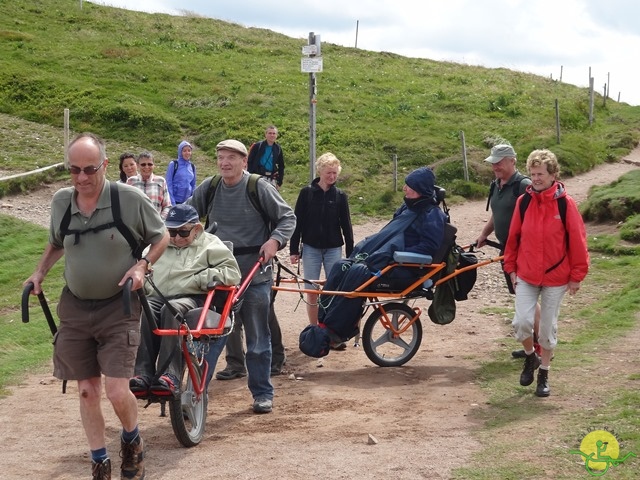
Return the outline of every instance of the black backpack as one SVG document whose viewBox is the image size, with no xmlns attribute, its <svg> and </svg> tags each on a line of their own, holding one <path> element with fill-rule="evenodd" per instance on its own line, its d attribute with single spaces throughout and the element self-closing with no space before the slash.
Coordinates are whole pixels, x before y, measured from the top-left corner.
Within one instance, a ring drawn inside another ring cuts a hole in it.
<svg viewBox="0 0 640 480">
<path fill-rule="evenodd" d="M 97 232 L 115 227 L 127 241 L 131 249 L 132 256 L 138 261 L 142 256 L 142 253 L 148 245 L 143 242 L 136 241 L 134 236 L 131 231 L 122 220 L 121 213 L 118 188 L 116 183 L 110 182 L 109 186 L 111 197 L 111 208 L 113 220 L 112 222 L 84 230 L 70 230 L 69 227 L 71 216 L 71 202 L 69 205 L 61 221 L 60 228 L 60 232 L 63 238 L 68 235 L 75 235 L 74 245 L 79 244 L 80 236 L 90 232 Z"/>
</svg>

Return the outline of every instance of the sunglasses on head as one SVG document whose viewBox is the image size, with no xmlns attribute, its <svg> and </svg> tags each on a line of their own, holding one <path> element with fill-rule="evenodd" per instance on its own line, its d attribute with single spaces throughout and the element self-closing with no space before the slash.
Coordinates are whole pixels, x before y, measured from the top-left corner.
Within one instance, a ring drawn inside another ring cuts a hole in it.
<svg viewBox="0 0 640 480">
<path fill-rule="evenodd" d="M 192 227 L 191 229 L 187 230 L 181 229 L 183 230 L 177 229 L 168 229 L 170 237 L 174 238 L 177 234 L 178 235 L 183 238 L 184 238 L 188 237 L 193 229 Z"/>
<path fill-rule="evenodd" d="M 75 166 L 70 166 L 69 169 L 70 173 L 75 175 L 79 175 L 80 173 L 84 173 L 85 175 L 90 176 L 96 174 L 104 164 L 104 159 L 103 162 L 98 165 L 97 167 L 91 166 L 86 167 L 82 168 Z"/>
</svg>

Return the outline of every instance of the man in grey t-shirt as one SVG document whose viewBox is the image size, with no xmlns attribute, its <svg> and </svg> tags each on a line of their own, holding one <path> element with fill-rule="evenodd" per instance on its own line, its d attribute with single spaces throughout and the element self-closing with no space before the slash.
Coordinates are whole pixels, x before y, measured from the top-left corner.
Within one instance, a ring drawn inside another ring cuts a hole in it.
<svg viewBox="0 0 640 480">
<path fill-rule="evenodd" d="M 250 200 L 247 186 L 250 176 L 247 170 L 247 149 L 240 141 L 229 139 L 217 144 L 217 162 L 221 180 L 216 186 L 215 195 L 211 195 L 212 178 L 205 179 L 196 189 L 188 203 L 195 207 L 201 217 L 207 216 L 210 224 L 217 222 L 216 234 L 221 240 L 232 242 L 235 256 L 244 278 L 261 256 L 263 265 L 269 265 L 279 249 L 284 247 L 295 229 L 295 216 L 293 210 L 282 198 L 274 186 L 265 180 L 257 181 L 256 185 L 259 204 L 268 218 L 268 224 Z M 272 273 L 269 267 L 255 275 L 243 296 L 242 303 L 237 313 L 238 325 L 244 328 L 246 340 L 246 364 L 248 376 L 248 385 L 253 397 L 253 412 L 258 413 L 268 413 L 272 410 L 274 389 L 270 379 L 272 351 L 268 321 L 271 296 Z"/>
</svg>

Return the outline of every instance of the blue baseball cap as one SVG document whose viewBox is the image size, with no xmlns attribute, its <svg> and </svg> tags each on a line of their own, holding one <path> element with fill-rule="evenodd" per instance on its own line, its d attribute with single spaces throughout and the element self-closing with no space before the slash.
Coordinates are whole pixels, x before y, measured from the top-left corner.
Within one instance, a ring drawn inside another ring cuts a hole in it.
<svg viewBox="0 0 640 480">
<path fill-rule="evenodd" d="M 188 223 L 195 223 L 199 222 L 199 216 L 196 210 L 193 206 L 185 204 L 180 204 L 173 206 L 169 211 L 165 223 L 168 228 L 179 228 Z"/>
</svg>

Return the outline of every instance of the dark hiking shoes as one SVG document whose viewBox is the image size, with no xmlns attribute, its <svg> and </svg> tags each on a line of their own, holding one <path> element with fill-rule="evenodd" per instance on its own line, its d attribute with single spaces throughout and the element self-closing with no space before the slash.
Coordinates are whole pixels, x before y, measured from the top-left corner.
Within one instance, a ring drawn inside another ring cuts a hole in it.
<svg viewBox="0 0 640 480">
<path fill-rule="evenodd" d="M 528 386 L 532 384 L 534 379 L 534 375 L 536 370 L 540 365 L 541 361 L 539 356 L 534 351 L 531 355 L 526 355 L 523 370 L 520 377 L 520 385 L 524 386 Z"/>
<path fill-rule="evenodd" d="M 121 440 L 121 448 L 120 455 L 122 459 L 121 470 L 121 478 L 131 480 L 142 480 L 145 478 L 144 455 L 144 442 L 139 434 L 134 441 L 130 443 L 127 443 Z"/>
<path fill-rule="evenodd" d="M 111 463 L 109 458 L 107 458 L 101 462 L 92 462 L 92 480 L 111 480 Z"/>
<path fill-rule="evenodd" d="M 240 371 L 226 368 L 216 373 L 216 379 L 221 380 L 231 380 L 237 378 L 242 378 L 247 376 L 247 371 Z"/>
<path fill-rule="evenodd" d="M 273 404 L 272 399 L 256 399 L 253 404 L 253 409 L 254 413 L 262 414 L 264 413 L 268 413 L 272 412 Z"/>
<path fill-rule="evenodd" d="M 130 390 L 135 393 L 140 392 L 144 392 L 148 391 L 150 384 L 150 378 L 144 375 L 138 375 L 131 378 L 129 381 Z"/>
<path fill-rule="evenodd" d="M 548 370 L 538 369 L 537 385 L 535 395 L 539 397 L 548 397 L 550 394 L 550 388 L 548 380 Z"/>
</svg>

